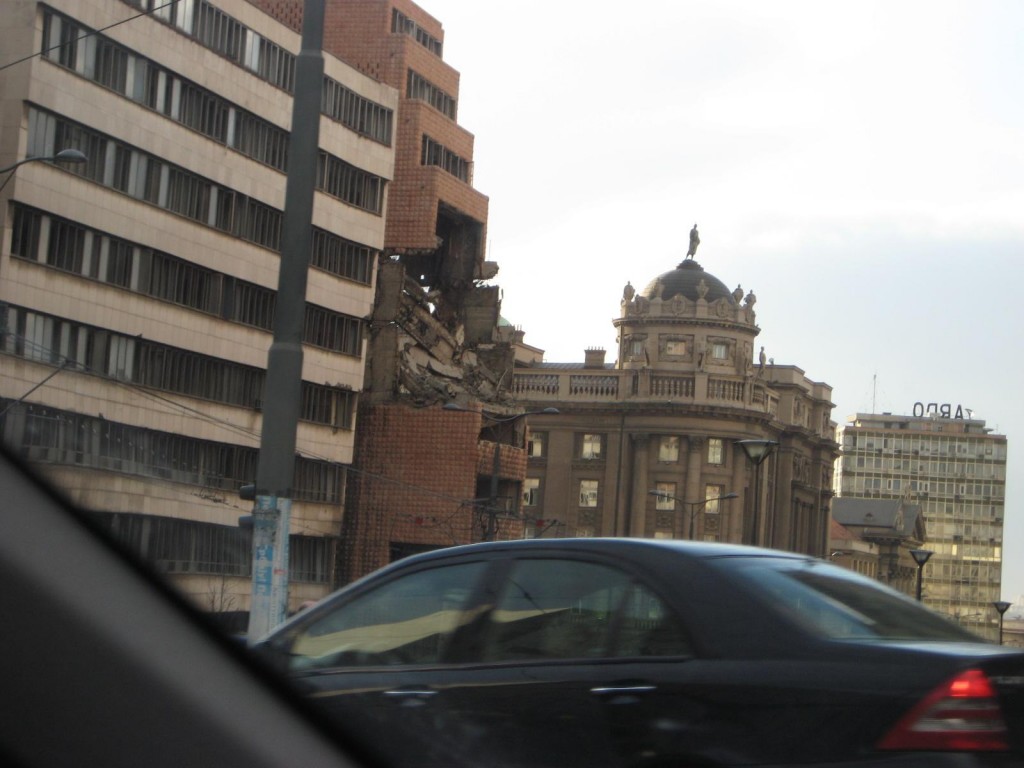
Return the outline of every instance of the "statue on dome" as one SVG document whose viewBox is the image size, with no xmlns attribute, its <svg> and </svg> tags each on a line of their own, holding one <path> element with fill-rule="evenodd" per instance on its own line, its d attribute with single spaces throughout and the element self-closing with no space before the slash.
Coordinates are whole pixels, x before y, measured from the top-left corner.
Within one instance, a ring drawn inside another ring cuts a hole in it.
<svg viewBox="0 0 1024 768">
<path fill-rule="evenodd" d="M 739 304 L 743 297 L 744 293 L 742 289 L 741 285 L 738 284 L 732 295 L 736 303 Z"/>
<path fill-rule="evenodd" d="M 695 223 L 689 234 L 689 246 L 686 257 L 688 259 L 694 258 L 698 245 L 699 247 L 700 240 L 697 228 L 697 224 Z"/>
<path fill-rule="evenodd" d="M 635 295 L 635 289 L 631 284 L 628 280 L 624 288 L 622 297 L 623 301 L 627 302 L 631 301 Z"/>
</svg>

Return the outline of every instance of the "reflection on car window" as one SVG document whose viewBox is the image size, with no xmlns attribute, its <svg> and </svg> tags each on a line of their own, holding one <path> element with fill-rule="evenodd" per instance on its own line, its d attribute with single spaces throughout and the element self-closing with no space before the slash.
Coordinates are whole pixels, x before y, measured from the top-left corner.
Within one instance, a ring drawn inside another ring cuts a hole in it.
<svg viewBox="0 0 1024 768">
<path fill-rule="evenodd" d="M 290 667 L 295 670 L 342 666 L 358 666 L 437 663 L 440 659 L 446 644 L 457 628 L 471 620 L 473 614 L 467 610 L 472 588 L 485 567 L 484 563 L 468 563 L 417 572 L 392 581 L 373 591 L 341 605 L 297 631 L 290 648 Z"/>
<path fill-rule="evenodd" d="M 905 597 L 847 570 L 816 561 L 758 559 L 752 558 L 739 569 L 759 590 L 770 598 L 774 607 L 818 636 L 846 640 L 869 639 L 900 640 L 977 641 L 977 637 Z"/>
<path fill-rule="evenodd" d="M 630 586 L 629 576 L 610 568 L 585 562 L 554 560 L 522 560 L 513 566 L 493 614 L 484 640 L 483 655 L 485 660 L 494 661 L 529 659 L 592 658 L 607 655 L 610 647 L 611 616 Z"/>
<path fill-rule="evenodd" d="M 669 612 L 663 602 L 645 587 L 635 583 L 631 588 L 620 618 L 616 623 L 617 628 L 612 655 L 619 657 L 642 656 L 640 657 L 690 655 L 691 647 L 677 618 Z"/>
<path fill-rule="evenodd" d="M 598 564 L 564 560 L 521 560 L 512 568 L 483 637 L 483 658 L 489 661 L 643 656 L 685 653 L 688 647 L 677 623 L 654 594 L 621 571 Z"/>
</svg>

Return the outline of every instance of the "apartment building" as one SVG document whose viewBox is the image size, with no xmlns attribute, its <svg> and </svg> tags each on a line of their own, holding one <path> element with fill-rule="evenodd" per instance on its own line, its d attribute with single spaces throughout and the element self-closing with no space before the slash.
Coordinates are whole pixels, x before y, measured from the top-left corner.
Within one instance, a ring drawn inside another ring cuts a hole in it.
<svg viewBox="0 0 1024 768">
<path fill-rule="evenodd" d="M 0 132 L 0 184 L 0 426 L 5 444 L 40 468 L 130 545 L 158 564 L 203 607 L 220 612 L 248 610 L 251 567 L 250 534 L 237 523 L 252 508 L 237 498 L 238 487 L 255 480 L 267 353 L 272 337 L 298 33 L 243 0 L 11 0 L 0 23 Z M 326 593 L 332 584 L 348 466 L 352 461 L 357 406 L 365 371 L 366 319 L 372 310 L 377 260 L 384 247 L 388 186 L 394 172 L 395 90 L 326 54 L 307 304 L 291 542 L 291 607 Z M 71 165 L 48 160 L 66 148 L 80 151 L 85 160 Z"/>
<path fill-rule="evenodd" d="M 831 387 L 808 378 L 799 366 L 776 364 L 761 347 L 755 360 L 756 295 L 730 288 L 691 258 L 651 280 L 642 291 L 627 283 L 614 321 L 620 337 L 616 362 L 605 362 L 604 350 L 586 350 L 584 363 L 531 362 L 515 369 L 514 392 L 528 410 L 556 407 L 558 414 L 532 417 L 521 509 L 529 535 L 614 536 L 693 539 L 762 545 L 827 557 L 833 463 L 838 453 L 831 413 Z M 749 458 L 743 446 L 751 439 L 775 448 L 757 465 Z"/>
<path fill-rule="evenodd" d="M 871 499 L 903 499 L 921 507 L 925 537 L 921 547 L 934 553 L 923 569 L 922 600 L 930 607 L 989 639 L 996 639 L 998 617 L 992 603 L 1000 599 L 1007 446 L 1007 438 L 987 427 L 985 422 L 959 407 L 929 407 L 919 402 L 911 415 L 857 413 L 842 429 L 843 456 L 839 466 L 839 494 L 843 497 Z"/>
</svg>

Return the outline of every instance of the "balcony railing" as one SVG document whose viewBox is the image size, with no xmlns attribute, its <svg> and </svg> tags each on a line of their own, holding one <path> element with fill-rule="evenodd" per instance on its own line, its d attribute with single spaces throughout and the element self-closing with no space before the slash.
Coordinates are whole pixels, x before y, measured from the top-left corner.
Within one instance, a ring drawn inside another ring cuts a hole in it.
<svg viewBox="0 0 1024 768">
<path fill-rule="evenodd" d="M 521 400 L 536 402 L 592 402 L 653 401 L 717 405 L 746 409 L 778 416 L 778 399 L 764 383 L 746 376 L 712 375 L 707 373 L 655 374 L 641 370 L 596 370 L 591 373 L 573 369 L 540 371 L 521 368 L 515 372 L 512 387 L 514 394 Z"/>
</svg>

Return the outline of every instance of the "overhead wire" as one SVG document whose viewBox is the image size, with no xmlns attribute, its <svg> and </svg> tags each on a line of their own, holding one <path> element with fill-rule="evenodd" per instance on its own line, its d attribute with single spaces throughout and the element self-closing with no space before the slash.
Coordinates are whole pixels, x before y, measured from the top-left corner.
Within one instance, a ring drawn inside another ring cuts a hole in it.
<svg viewBox="0 0 1024 768">
<path fill-rule="evenodd" d="M 75 44 L 80 41 L 136 19 L 154 14 L 155 12 L 176 4 L 181 0 L 168 0 L 168 2 L 150 9 L 113 23 L 107 26 L 84 34 L 78 37 L 47 48 L 0 66 L 1 71 L 63 47 Z"/>
</svg>

